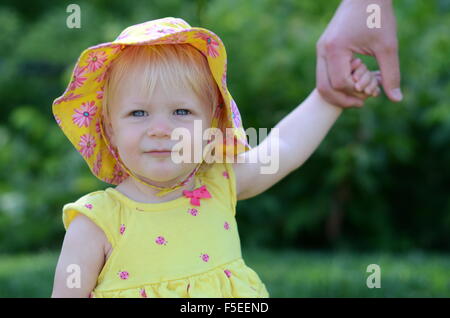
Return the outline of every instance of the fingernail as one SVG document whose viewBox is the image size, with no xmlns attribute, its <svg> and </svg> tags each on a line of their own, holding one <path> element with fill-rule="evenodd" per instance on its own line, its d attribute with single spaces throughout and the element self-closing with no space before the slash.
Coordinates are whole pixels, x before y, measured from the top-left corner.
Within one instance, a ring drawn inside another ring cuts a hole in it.
<svg viewBox="0 0 450 318">
<path fill-rule="evenodd" d="M 401 92 L 400 88 L 396 88 L 396 89 L 391 90 L 391 93 L 394 98 L 399 101 L 401 101 L 403 97 Z"/>
</svg>

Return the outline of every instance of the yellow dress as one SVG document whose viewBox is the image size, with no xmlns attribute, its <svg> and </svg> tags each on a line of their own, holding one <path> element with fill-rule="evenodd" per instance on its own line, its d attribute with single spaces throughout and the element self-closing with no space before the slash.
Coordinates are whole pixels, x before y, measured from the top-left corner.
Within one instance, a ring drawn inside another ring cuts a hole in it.
<svg viewBox="0 0 450 318">
<path fill-rule="evenodd" d="M 264 298 L 269 297 L 268 291 L 255 271 L 248 267 L 242 259 L 240 241 L 235 217 L 236 205 L 235 177 L 231 163 L 214 163 L 207 169 L 200 170 L 195 177 L 195 189 L 206 188 L 211 197 L 198 198 L 199 206 L 195 204 L 195 196 L 182 196 L 174 200 L 160 203 L 143 203 L 132 200 L 114 188 L 109 188 L 84 195 L 75 202 L 63 206 L 63 223 L 66 231 L 77 213 L 84 213 L 103 230 L 113 249 L 111 254 L 98 277 L 96 286 L 92 292 L 90 297 L 103 298 L 124 297 L 128 298 L 141 297 L 187 298 L 192 297 L 243 298 Z"/>
</svg>

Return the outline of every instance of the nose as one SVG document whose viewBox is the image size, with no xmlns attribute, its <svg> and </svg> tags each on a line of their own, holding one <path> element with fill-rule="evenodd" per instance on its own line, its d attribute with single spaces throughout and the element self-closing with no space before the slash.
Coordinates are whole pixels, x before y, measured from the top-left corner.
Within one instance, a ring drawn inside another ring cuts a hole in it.
<svg viewBox="0 0 450 318">
<path fill-rule="evenodd" d="M 172 127 L 168 119 L 163 117 L 164 116 L 155 116 L 151 121 L 149 124 L 147 131 L 147 135 L 151 137 L 162 138 L 168 138 L 170 139 L 172 128 Z"/>
</svg>

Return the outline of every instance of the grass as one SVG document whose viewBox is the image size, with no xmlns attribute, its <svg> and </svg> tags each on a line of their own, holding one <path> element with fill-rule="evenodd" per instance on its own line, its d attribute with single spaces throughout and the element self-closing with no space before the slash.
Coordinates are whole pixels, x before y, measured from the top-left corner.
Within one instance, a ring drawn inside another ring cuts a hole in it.
<svg viewBox="0 0 450 318">
<path fill-rule="evenodd" d="M 266 250 L 242 250 L 245 263 L 254 270 L 265 284 L 271 297 L 450 297 L 450 255 L 442 255 L 414 252 L 402 255 L 382 254 L 374 254 L 336 253 L 283 250 L 272 251 Z M 0 297 L 50 297 L 53 285 L 54 272 L 59 254 L 49 251 L 36 254 L 10 255 L 0 256 Z M 379 264 L 381 271 L 381 288 L 367 288 L 366 281 L 371 274 L 366 271 L 368 264 Z"/>
<path fill-rule="evenodd" d="M 243 251 L 243 255 L 247 265 L 253 268 L 259 275 L 266 285 L 271 297 L 450 297 L 450 255 L 441 255 L 413 252 L 402 255 L 383 254 L 379 253 L 367 254 L 310 252 L 298 251 L 269 251 L 265 250 Z M 369 264 L 379 264 L 381 273 L 381 288 L 368 288 L 366 283 L 367 279 L 373 272 L 366 272 Z"/>
</svg>

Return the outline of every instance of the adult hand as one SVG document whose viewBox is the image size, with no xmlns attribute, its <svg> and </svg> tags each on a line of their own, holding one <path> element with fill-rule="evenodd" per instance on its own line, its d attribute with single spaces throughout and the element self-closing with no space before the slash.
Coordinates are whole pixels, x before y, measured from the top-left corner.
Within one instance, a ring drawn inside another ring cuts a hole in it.
<svg viewBox="0 0 450 318">
<path fill-rule="evenodd" d="M 351 63 L 354 53 L 373 56 L 376 58 L 381 72 L 381 78 L 383 89 L 391 101 L 398 102 L 402 100 L 402 94 L 400 88 L 400 73 L 398 57 L 398 47 L 396 29 L 396 23 L 391 0 L 343 0 L 329 24 L 317 43 L 317 56 L 316 85 L 319 92 L 328 102 L 343 107 L 363 106 L 363 101 L 354 90 L 351 71 Z M 370 13 L 366 11 L 369 4 L 378 4 L 380 8 L 380 14 L 381 28 L 369 28 L 366 23 Z"/>
</svg>

